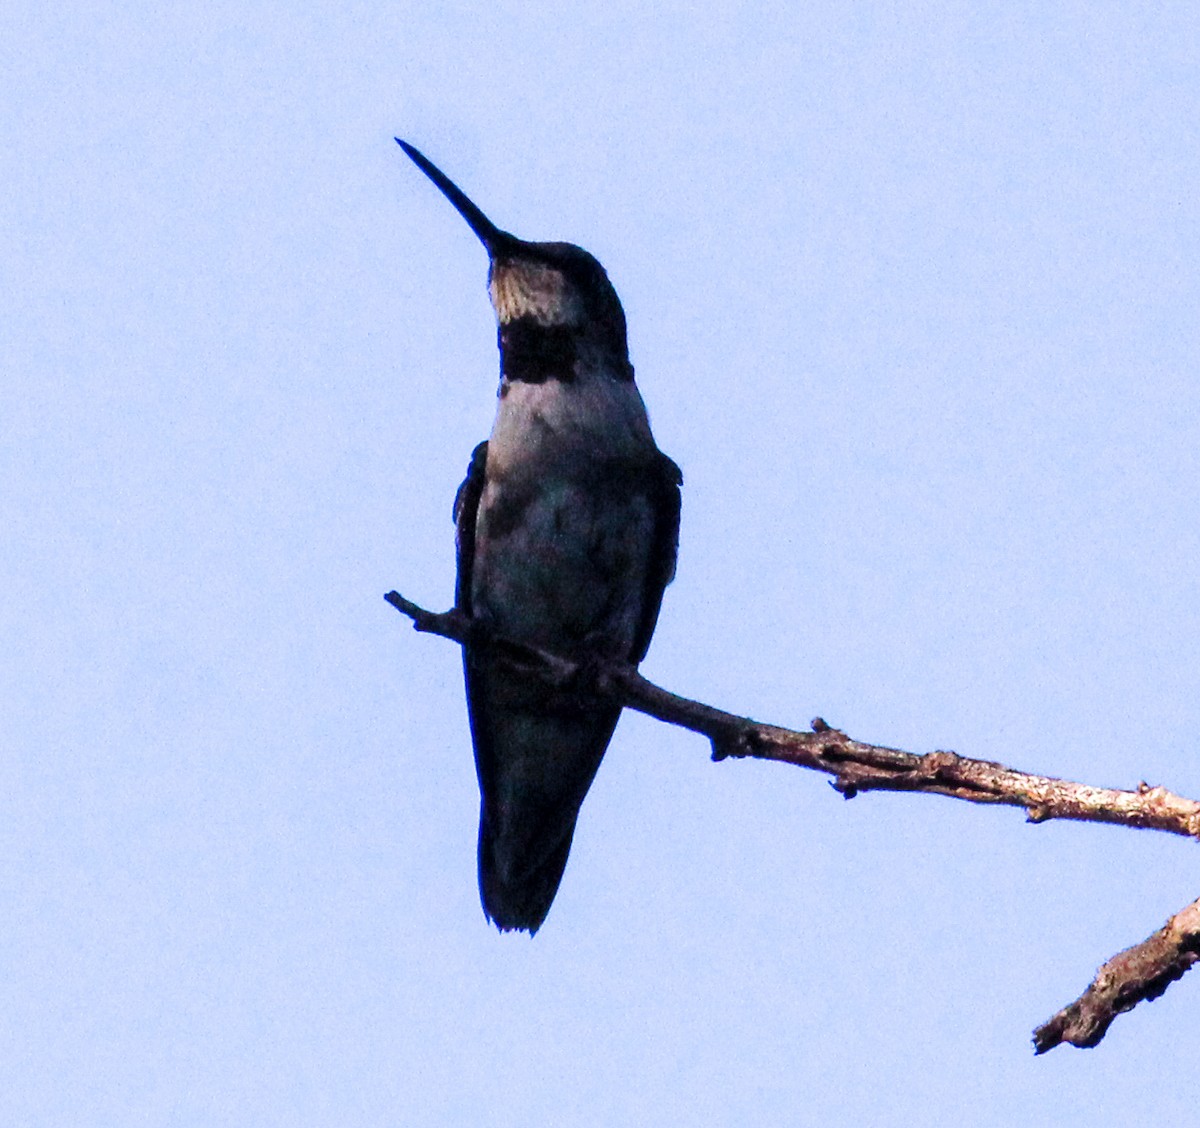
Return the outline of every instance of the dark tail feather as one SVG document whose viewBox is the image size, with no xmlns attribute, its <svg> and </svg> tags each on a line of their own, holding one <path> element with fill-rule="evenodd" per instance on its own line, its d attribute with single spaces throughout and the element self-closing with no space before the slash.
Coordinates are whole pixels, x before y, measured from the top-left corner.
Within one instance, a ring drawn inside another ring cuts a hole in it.
<svg viewBox="0 0 1200 1128">
<path fill-rule="evenodd" d="M 527 930 L 532 936 L 545 920 L 560 884 L 568 858 L 574 830 L 574 819 L 567 828 L 555 828 L 559 836 L 548 845 L 537 837 L 523 841 L 494 832 L 485 813 L 481 817 L 478 848 L 478 870 L 480 895 L 485 914 L 501 931 Z"/>
<path fill-rule="evenodd" d="M 546 917 L 563 875 L 580 809 L 615 728 L 621 709 L 603 702 L 555 701 L 552 693 L 530 681 L 528 675 L 479 660 L 466 662 L 468 697 L 481 798 L 478 856 L 479 886 L 484 912 L 501 930 L 537 930 Z"/>
</svg>

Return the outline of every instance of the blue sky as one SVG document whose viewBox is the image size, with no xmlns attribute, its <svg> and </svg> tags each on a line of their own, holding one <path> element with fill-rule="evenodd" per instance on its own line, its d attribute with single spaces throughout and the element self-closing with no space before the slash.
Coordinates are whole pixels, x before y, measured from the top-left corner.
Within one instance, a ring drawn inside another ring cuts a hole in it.
<svg viewBox="0 0 1200 1128">
<path fill-rule="evenodd" d="M 1200 16 L 1191 5 L 1046 4 L 588 5 L 36 5 L 17 0 L 3 12 L 0 501 L 8 534 L 0 561 L 0 1120 L 19 1125 L 1128 1124 L 1194 1116 L 1198 979 L 1121 1019 L 1099 1050 L 1031 1056 L 1029 1031 L 1085 986 L 1097 965 L 1200 894 L 1195 848 L 1164 836 L 1050 823 L 922 796 L 836 797 L 823 778 L 779 765 L 708 761 L 702 740 L 633 715 L 625 717 L 586 804 L 560 896 L 537 938 L 500 936 L 483 921 L 474 884 L 476 792 L 456 648 L 412 633 L 381 597 L 391 587 L 436 608 L 453 598 L 452 500 L 472 448 L 490 430 L 497 368 L 484 253 L 465 225 L 391 141 L 397 133 L 421 147 L 502 226 L 526 238 L 577 241 L 604 262 L 627 308 L 633 357 L 659 442 L 685 473 L 681 559 L 644 672 L 676 691 L 794 728 L 819 714 L 857 736 L 922 752 L 940 747 L 1113 787 L 1146 780 L 1199 796 L 1200 319 Z"/>
</svg>

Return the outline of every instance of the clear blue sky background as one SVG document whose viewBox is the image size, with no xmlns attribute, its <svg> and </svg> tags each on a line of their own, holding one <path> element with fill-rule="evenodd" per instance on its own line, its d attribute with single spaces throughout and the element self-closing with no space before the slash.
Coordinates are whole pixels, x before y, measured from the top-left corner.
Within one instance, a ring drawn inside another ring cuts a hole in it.
<svg viewBox="0 0 1200 1128">
<path fill-rule="evenodd" d="M 1117 1125 L 1196 1120 L 1200 974 L 1118 1022 L 1101 1048 L 1032 1057 L 1030 1029 L 1083 989 L 1098 964 L 1200 894 L 1200 852 L 1183 840 L 1100 827 L 1024 824 L 1019 813 L 912 795 L 838 799 L 822 777 L 778 765 L 709 762 L 702 740 L 628 715 L 588 799 L 560 897 L 538 937 L 502 937 L 483 922 L 474 882 L 476 790 L 455 646 L 412 634 L 381 597 L 391 587 L 439 608 L 453 593 L 451 502 L 472 447 L 490 429 L 497 369 L 483 250 L 391 139 L 398 132 L 426 150 L 500 224 L 527 238 L 578 241 L 606 264 L 629 314 L 633 357 L 660 444 L 686 473 L 681 561 L 645 671 L 668 687 L 785 725 L 821 715 L 856 735 L 923 752 L 940 747 L 1110 786 L 1147 780 L 1200 796 L 1200 392 L 1200 14 L 1194 4 L 587 5 L 7 3 L 1 15 L 0 633 L 0 1122 L 13 1125 Z"/>
</svg>

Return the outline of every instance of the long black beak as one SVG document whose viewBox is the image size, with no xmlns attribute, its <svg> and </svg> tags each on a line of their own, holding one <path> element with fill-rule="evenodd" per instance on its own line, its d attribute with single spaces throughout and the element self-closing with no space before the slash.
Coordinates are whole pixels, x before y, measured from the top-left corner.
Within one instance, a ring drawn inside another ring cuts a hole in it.
<svg viewBox="0 0 1200 1128">
<path fill-rule="evenodd" d="M 515 248 L 522 241 L 495 226 L 482 212 L 455 184 L 417 149 L 400 138 L 394 138 L 400 147 L 440 190 L 469 225 L 493 259 L 505 251 Z"/>
</svg>

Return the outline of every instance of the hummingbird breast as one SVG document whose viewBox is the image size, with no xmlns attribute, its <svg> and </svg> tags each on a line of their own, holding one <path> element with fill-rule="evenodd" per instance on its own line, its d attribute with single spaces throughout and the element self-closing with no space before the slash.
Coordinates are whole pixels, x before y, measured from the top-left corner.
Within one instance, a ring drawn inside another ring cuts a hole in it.
<svg viewBox="0 0 1200 1128">
<path fill-rule="evenodd" d="M 476 614 L 486 617 L 503 634 L 565 653 L 586 649 L 628 658 L 641 620 L 656 519 L 652 473 L 658 457 L 640 396 L 633 384 L 597 376 L 585 380 L 506 383 L 488 449 L 487 475 L 476 522 L 472 601 Z"/>
</svg>

